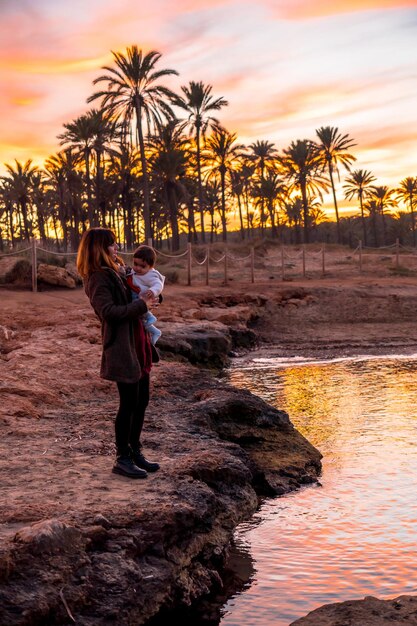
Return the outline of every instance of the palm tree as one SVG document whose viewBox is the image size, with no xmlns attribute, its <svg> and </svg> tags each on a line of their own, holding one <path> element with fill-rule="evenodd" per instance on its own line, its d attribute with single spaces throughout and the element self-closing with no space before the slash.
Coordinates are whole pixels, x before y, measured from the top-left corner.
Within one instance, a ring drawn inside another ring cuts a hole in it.
<svg viewBox="0 0 417 626">
<path fill-rule="evenodd" d="M 258 140 L 249 146 L 250 151 L 247 157 L 249 161 L 252 161 L 255 166 L 255 172 L 257 172 L 261 187 L 265 178 L 265 172 L 271 165 L 276 158 L 277 154 L 274 144 L 264 140 Z M 262 196 L 260 198 L 260 219 L 261 231 L 263 235 L 265 217 L 264 214 L 264 200 Z"/>
<path fill-rule="evenodd" d="M 132 149 L 127 143 L 121 143 L 119 149 L 113 149 L 110 155 L 110 162 L 108 172 L 108 177 L 114 188 L 113 195 L 120 199 L 123 221 L 124 235 L 124 242 L 129 250 L 134 242 L 134 226 L 135 222 L 134 217 L 134 207 L 137 183 L 137 173 L 140 167 L 140 154 L 136 149 Z"/>
<path fill-rule="evenodd" d="M 222 194 L 221 185 L 218 180 L 214 179 L 213 181 L 209 181 L 206 185 L 204 189 L 204 201 L 210 216 L 210 243 L 213 243 L 214 239 L 214 234 L 216 230 L 215 214 L 216 210 L 221 216 L 222 212 Z"/>
<path fill-rule="evenodd" d="M 227 241 L 226 201 L 226 180 L 244 146 L 240 144 L 235 144 L 237 137 L 236 133 L 231 133 L 221 126 L 218 125 L 214 127 L 212 135 L 207 138 L 205 148 L 203 155 L 203 159 L 209 170 L 209 178 L 213 176 L 220 178 L 221 188 L 221 209 L 222 233 L 223 241 Z"/>
<path fill-rule="evenodd" d="M 393 196 L 395 193 L 395 189 L 390 189 L 386 186 L 375 186 L 372 192 L 372 197 L 377 201 L 378 205 L 378 209 L 380 214 L 382 218 L 383 234 L 383 240 L 384 246 L 387 245 L 386 236 L 385 210 L 393 207 L 397 206 L 397 203 Z"/>
<path fill-rule="evenodd" d="M 264 178 L 259 179 L 258 184 L 254 186 L 252 193 L 253 197 L 257 200 L 256 204 L 260 204 L 265 202 L 268 210 L 271 223 L 271 232 L 272 238 L 277 238 L 276 211 L 276 205 L 282 205 L 287 191 L 287 187 L 277 173 L 271 170 L 269 170 Z"/>
<path fill-rule="evenodd" d="M 31 183 L 32 183 L 31 195 L 32 203 L 36 213 L 37 221 L 37 228 L 43 245 L 47 246 L 47 231 L 49 214 L 48 216 L 48 199 L 54 192 L 48 189 L 46 183 L 44 173 L 40 171 L 37 171 L 33 174 Z M 64 242 L 66 239 L 66 224 L 64 224 Z"/>
<path fill-rule="evenodd" d="M 370 197 L 373 189 L 372 183 L 377 179 L 367 170 L 359 170 L 355 170 L 349 174 L 351 175 L 345 179 L 345 183 L 343 186 L 345 190 L 345 198 L 350 200 L 355 196 L 359 199 L 364 241 L 364 245 L 367 245 L 366 223 L 364 213 L 364 200 Z"/>
<path fill-rule="evenodd" d="M 341 243 L 339 217 L 333 173 L 336 172 L 340 182 L 339 164 L 342 164 L 350 172 L 350 164 L 357 159 L 347 151 L 355 145 L 354 140 L 350 139 L 348 134 L 340 135 L 338 127 L 326 127 L 317 128 L 316 133 L 320 141 L 319 146 L 320 152 L 322 156 L 324 164 L 327 168 L 332 189 L 336 217 L 337 229 L 337 239 L 339 244 Z"/>
<path fill-rule="evenodd" d="M 299 245 L 300 241 L 300 226 L 302 221 L 302 217 L 303 205 L 302 200 L 300 196 L 296 196 L 294 199 L 290 199 L 284 202 L 284 212 L 287 218 L 290 228 L 294 227 L 295 239 L 294 243 Z M 292 235 L 290 230 L 290 236 L 292 240 Z"/>
<path fill-rule="evenodd" d="M 239 214 L 240 226 L 241 240 L 243 241 L 245 238 L 245 234 L 243 218 L 242 207 L 242 198 L 244 190 L 244 180 L 241 169 L 237 169 L 230 172 L 231 187 L 231 191 L 232 195 L 236 197 L 238 204 L 238 210 Z"/>
<path fill-rule="evenodd" d="M 165 126 L 159 126 L 159 134 L 149 137 L 149 146 L 154 151 L 149 159 L 149 163 L 155 176 L 156 181 L 162 188 L 162 197 L 169 216 L 171 226 L 173 250 L 179 250 L 178 204 L 180 199 L 186 197 L 186 189 L 182 180 L 186 174 L 188 150 L 188 139 L 182 134 L 183 125 L 176 120 L 172 120 Z"/>
<path fill-rule="evenodd" d="M 101 213 L 101 222 L 104 227 L 106 224 L 106 218 L 105 197 L 102 189 L 104 182 L 104 166 L 103 159 L 106 152 L 111 152 L 110 145 L 119 129 L 117 122 L 109 116 L 109 112 L 102 109 L 92 109 L 89 113 L 92 123 L 95 137 L 93 147 L 95 155 L 96 172 L 95 173 L 95 186 L 96 208 L 97 220 Z"/>
<path fill-rule="evenodd" d="M 64 124 L 65 132 L 57 136 L 61 141 L 61 145 L 66 145 L 82 158 L 84 163 L 86 179 L 87 197 L 87 210 L 90 227 L 97 225 L 97 221 L 92 198 L 91 163 L 91 157 L 95 146 L 97 125 L 94 115 L 90 112 L 80 116 L 71 122 Z"/>
<path fill-rule="evenodd" d="M 322 160 L 319 148 L 315 142 L 306 139 L 292 142 L 288 148 L 283 151 L 284 155 L 278 158 L 283 177 L 287 180 L 289 187 L 289 192 L 296 191 L 301 193 L 303 212 L 304 242 L 309 243 L 309 196 L 317 196 L 322 200 L 322 191 L 328 191 L 328 180 L 322 173 Z"/>
<path fill-rule="evenodd" d="M 97 92 L 88 98 L 88 103 L 100 97 L 103 107 L 108 109 L 111 114 L 123 120 L 123 127 L 126 134 L 135 118 L 136 124 L 136 133 L 141 158 L 144 198 L 144 205 L 143 209 L 146 239 L 152 238 L 150 215 L 150 195 L 148 171 L 143 124 L 146 119 L 149 134 L 151 126 L 158 123 L 162 123 L 162 118 L 172 119 L 174 115 L 168 101 L 175 99 L 175 94 L 168 88 L 157 83 L 162 77 L 179 74 L 173 69 L 156 70 L 156 66 L 161 57 L 161 53 L 152 50 L 146 54 L 135 45 L 126 49 L 126 54 L 113 52 L 113 59 L 116 67 L 102 67 L 109 73 L 99 76 L 94 80 L 92 84 L 107 83 L 107 88 Z"/>
<path fill-rule="evenodd" d="M 250 201 L 253 183 L 253 179 L 255 170 L 255 165 L 247 160 L 244 160 L 240 168 L 240 175 L 242 183 L 242 190 L 246 215 L 246 222 L 247 226 L 248 238 L 250 237 L 250 233 L 251 225 L 253 225 L 253 216 L 254 215 L 250 216 Z"/>
<path fill-rule="evenodd" d="M 33 189 L 33 177 L 39 169 L 36 167 L 32 167 L 32 161 L 28 160 L 23 164 L 15 159 L 15 168 L 5 163 L 5 165 L 8 175 L 2 178 L 6 183 L 9 195 L 13 202 L 17 204 L 18 208 L 18 219 L 23 218 L 24 238 L 29 242 L 33 232 L 33 221 L 29 217 L 30 204 L 31 200 L 31 196 Z"/>
<path fill-rule="evenodd" d="M 63 231 L 64 247 L 67 243 L 67 236 L 68 222 L 70 227 L 70 238 L 72 251 L 76 249 L 78 245 L 80 236 L 80 222 L 83 221 L 81 215 L 82 197 L 82 182 L 81 175 L 76 169 L 76 159 L 71 148 L 67 149 L 49 157 L 45 163 L 45 169 L 44 176 L 50 190 L 55 192 L 58 204 L 58 210 L 59 220 Z"/>
<path fill-rule="evenodd" d="M 416 246 L 415 224 L 414 213 L 414 208 L 417 202 L 417 177 L 407 177 L 401 181 L 399 187 L 395 190 L 397 194 L 397 198 L 408 204 L 410 209 L 412 230 L 413 238 L 413 246 Z"/>
<path fill-rule="evenodd" d="M 189 86 L 182 86 L 181 89 L 185 97 L 180 96 L 176 96 L 173 102 L 174 104 L 188 113 L 188 123 L 194 131 L 195 135 L 197 158 L 198 194 L 202 242 L 205 243 L 204 216 L 203 193 L 202 183 L 201 164 L 201 137 L 204 137 L 209 124 L 218 123 L 217 119 L 209 114 L 213 111 L 220 110 L 222 106 L 227 106 L 228 102 L 224 98 L 220 97 L 215 99 L 211 94 L 212 86 L 199 82 L 190 81 Z"/>
<path fill-rule="evenodd" d="M 371 219 L 372 228 L 373 232 L 374 240 L 374 246 L 378 248 L 378 236 L 376 220 L 379 212 L 379 205 L 377 200 L 371 198 L 366 201 L 364 205 L 364 209 L 368 212 Z"/>
</svg>

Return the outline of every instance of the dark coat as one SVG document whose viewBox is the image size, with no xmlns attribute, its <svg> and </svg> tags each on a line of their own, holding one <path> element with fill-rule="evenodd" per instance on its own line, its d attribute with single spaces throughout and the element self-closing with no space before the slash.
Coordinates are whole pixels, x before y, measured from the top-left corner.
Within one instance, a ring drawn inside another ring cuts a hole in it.
<svg viewBox="0 0 417 626">
<path fill-rule="evenodd" d="M 102 270 L 93 272 L 85 282 L 85 291 L 96 314 L 101 322 L 102 343 L 103 347 L 100 376 L 105 379 L 125 383 L 135 383 L 141 378 L 141 370 L 135 348 L 134 325 L 138 323 L 138 318 L 148 310 L 145 302 L 140 299 L 131 302 L 131 293 L 124 280 L 113 270 L 109 268 L 103 268 Z"/>
</svg>

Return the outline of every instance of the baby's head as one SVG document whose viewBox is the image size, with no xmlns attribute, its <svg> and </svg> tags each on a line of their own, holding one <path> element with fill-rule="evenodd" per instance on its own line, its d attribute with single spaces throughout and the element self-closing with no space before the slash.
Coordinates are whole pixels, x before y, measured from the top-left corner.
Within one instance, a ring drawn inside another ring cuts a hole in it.
<svg viewBox="0 0 417 626">
<path fill-rule="evenodd" d="M 144 275 L 151 270 L 154 266 L 156 259 L 156 254 L 155 250 L 151 247 L 146 245 L 140 245 L 135 251 L 133 255 L 133 269 L 136 274 L 140 275 Z"/>
</svg>

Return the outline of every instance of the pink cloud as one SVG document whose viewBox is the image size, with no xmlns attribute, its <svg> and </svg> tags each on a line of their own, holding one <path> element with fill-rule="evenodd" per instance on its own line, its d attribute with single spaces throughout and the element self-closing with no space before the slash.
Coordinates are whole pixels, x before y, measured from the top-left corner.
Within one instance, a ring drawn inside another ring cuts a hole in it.
<svg viewBox="0 0 417 626">
<path fill-rule="evenodd" d="M 417 0 L 339 0 L 335 3 L 334 0 L 281 0 L 277 2 L 274 0 L 265 0 L 265 4 L 279 17 L 294 20 L 326 16 L 343 13 L 348 13 L 372 10 L 391 9 L 395 9 L 411 7 L 417 7 Z"/>
</svg>

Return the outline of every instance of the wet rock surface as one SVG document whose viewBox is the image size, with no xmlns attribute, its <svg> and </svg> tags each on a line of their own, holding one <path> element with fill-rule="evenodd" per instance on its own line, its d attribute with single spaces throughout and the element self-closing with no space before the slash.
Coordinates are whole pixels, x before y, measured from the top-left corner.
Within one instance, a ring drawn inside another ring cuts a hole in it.
<svg viewBox="0 0 417 626">
<path fill-rule="evenodd" d="M 383 600 L 370 596 L 360 600 L 353 600 L 324 606 L 293 622 L 290 626 L 382 626 L 396 624 L 412 626 L 417 624 L 417 597 L 404 595 L 391 600 Z"/>
</svg>

